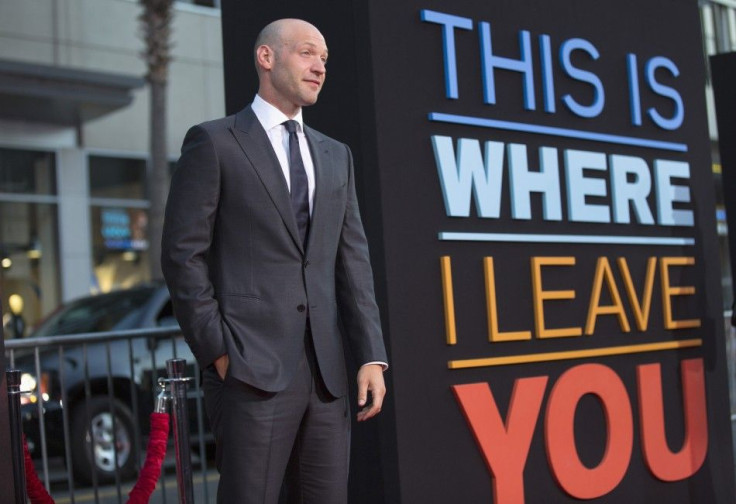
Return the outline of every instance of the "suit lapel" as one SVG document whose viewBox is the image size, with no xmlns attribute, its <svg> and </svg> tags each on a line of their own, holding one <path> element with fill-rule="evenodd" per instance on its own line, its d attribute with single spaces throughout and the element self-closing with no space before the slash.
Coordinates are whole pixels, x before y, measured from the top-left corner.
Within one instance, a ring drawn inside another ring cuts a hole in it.
<svg viewBox="0 0 736 504">
<path fill-rule="evenodd" d="M 325 208 L 327 201 L 323 194 L 332 184 L 332 179 L 333 171 L 331 168 L 331 160 L 329 150 L 325 142 L 317 137 L 313 131 L 309 128 L 305 126 L 305 135 L 308 141 L 315 172 L 315 189 L 309 236 L 307 242 L 307 251 L 314 238 L 315 234 L 324 229 L 323 224 Z"/>
<path fill-rule="evenodd" d="M 230 128 L 241 148 L 255 170 L 278 211 L 292 238 L 303 254 L 304 252 L 293 211 L 291 205 L 288 187 L 278 160 L 274 152 L 269 139 L 266 133 L 250 107 L 248 106 L 236 115 L 234 127 Z"/>
</svg>

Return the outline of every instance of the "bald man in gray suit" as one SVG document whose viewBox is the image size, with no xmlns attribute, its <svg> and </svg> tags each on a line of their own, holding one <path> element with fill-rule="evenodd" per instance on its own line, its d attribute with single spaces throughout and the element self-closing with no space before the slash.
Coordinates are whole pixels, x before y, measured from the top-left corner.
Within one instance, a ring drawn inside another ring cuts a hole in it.
<svg viewBox="0 0 736 504">
<path fill-rule="evenodd" d="M 374 290 L 368 248 L 357 204 L 352 156 L 347 146 L 303 125 L 301 108 L 315 103 L 324 82 L 328 50 L 323 36 L 314 26 L 301 20 L 287 19 L 271 23 L 259 34 L 254 53 L 260 88 L 252 104 L 235 115 L 195 126 L 187 133 L 172 184 L 164 224 L 162 266 L 183 333 L 203 371 L 205 403 L 217 444 L 217 462 L 221 476 L 218 492 L 218 503 L 276 504 L 286 473 L 289 501 L 318 504 L 347 503 L 347 477 L 350 423 L 343 345 L 346 341 L 358 364 L 358 421 L 367 420 L 380 412 L 386 390 L 383 377 L 387 361 Z"/>
</svg>

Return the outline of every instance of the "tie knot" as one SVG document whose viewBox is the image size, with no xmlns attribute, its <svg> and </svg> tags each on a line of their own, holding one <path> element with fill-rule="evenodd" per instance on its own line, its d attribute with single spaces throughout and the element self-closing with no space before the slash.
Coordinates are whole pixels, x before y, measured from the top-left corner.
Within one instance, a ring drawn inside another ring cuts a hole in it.
<svg viewBox="0 0 736 504">
<path fill-rule="evenodd" d="M 296 133 L 297 131 L 297 121 L 293 120 L 288 120 L 283 123 L 282 123 L 285 127 L 289 134 Z"/>
</svg>

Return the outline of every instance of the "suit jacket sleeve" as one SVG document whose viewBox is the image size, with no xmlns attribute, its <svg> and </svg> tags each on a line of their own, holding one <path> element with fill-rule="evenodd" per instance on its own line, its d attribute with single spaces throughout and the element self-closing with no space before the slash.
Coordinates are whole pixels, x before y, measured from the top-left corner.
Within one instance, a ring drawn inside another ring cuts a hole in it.
<svg viewBox="0 0 736 504">
<path fill-rule="evenodd" d="M 359 366 L 369 362 L 388 362 L 382 335 L 379 312 L 375 299 L 373 276 L 370 260 L 368 246 L 360 216 L 355 188 L 353 161 L 350 149 L 346 147 L 349 164 L 347 199 L 344 218 L 338 246 L 336 262 L 336 294 L 342 322 L 350 347 Z"/>
<path fill-rule="evenodd" d="M 200 126 L 193 126 L 185 137 L 180 158 L 173 176 L 165 213 L 162 241 L 162 270 L 170 291 L 175 312 L 186 340 L 202 369 L 207 366 L 220 356 L 227 353 L 225 339 L 228 329 L 222 319 L 219 307 L 210 278 L 207 257 L 211 247 L 219 199 L 221 178 L 217 154 L 208 131 Z"/>
</svg>

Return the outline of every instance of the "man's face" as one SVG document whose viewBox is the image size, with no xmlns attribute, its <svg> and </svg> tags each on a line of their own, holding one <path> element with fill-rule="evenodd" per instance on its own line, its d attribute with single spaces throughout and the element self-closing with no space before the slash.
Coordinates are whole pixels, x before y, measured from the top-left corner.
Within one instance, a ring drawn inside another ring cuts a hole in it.
<svg viewBox="0 0 736 504">
<path fill-rule="evenodd" d="M 273 65 L 271 69 L 271 83 L 275 94 L 274 98 L 287 108 L 291 109 L 314 104 L 325 80 L 327 53 L 326 43 L 320 32 L 312 26 L 305 23 L 296 23 L 284 30 L 282 43 L 275 48 Z"/>
</svg>

